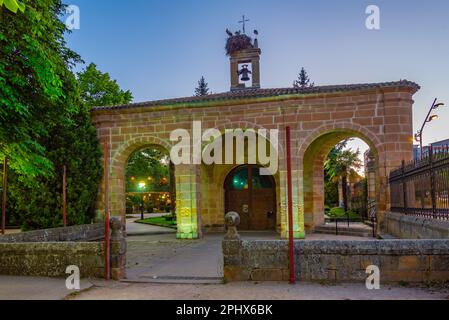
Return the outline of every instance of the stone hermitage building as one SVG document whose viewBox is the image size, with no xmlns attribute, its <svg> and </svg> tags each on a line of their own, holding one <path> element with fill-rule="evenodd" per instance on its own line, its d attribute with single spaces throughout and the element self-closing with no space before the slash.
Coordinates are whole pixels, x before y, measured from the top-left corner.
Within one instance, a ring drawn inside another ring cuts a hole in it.
<svg viewBox="0 0 449 320">
<path fill-rule="evenodd" d="M 259 176 L 258 165 L 193 165 L 175 165 L 176 206 L 178 229 L 177 237 L 181 239 L 194 239 L 210 231 L 225 231 L 225 214 L 229 211 L 237 211 L 241 217 L 240 230 L 275 230 L 285 239 L 288 235 L 287 198 L 287 172 L 285 154 L 285 128 L 290 125 L 292 132 L 293 199 L 293 228 L 295 238 L 302 239 L 316 227 L 324 224 L 324 159 L 334 145 L 347 138 L 358 137 L 368 144 L 372 152 L 375 174 L 375 196 L 379 223 L 390 208 L 388 179 L 389 171 L 400 166 L 402 160 L 411 160 L 413 155 L 413 131 L 412 118 L 413 96 L 420 88 L 417 84 L 404 80 L 395 82 L 322 86 L 307 88 L 289 88 L 267 89 L 260 88 L 260 51 L 257 41 L 239 33 L 229 36 L 228 43 L 243 38 L 244 45 L 231 47 L 228 51 L 231 74 L 231 91 L 199 97 L 190 97 L 94 108 L 91 113 L 100 141 L 110 143 L 110 214 L 125 218 L 125 169 L 129 158 L 133 153 L 146 147 L 157 147 L 169 151 L 175 143 L 170 141 L 170 133 L 179 128 L 191 132 L 194 121 L 201 121 L 203 128 L 215 128 L 224 133 L 226 129 L 279 129 L 279 169 L 274 176 Z M 104 191 L 102 183 L 97 208 L 100 215 L 104 212 Z"/>
</svg>

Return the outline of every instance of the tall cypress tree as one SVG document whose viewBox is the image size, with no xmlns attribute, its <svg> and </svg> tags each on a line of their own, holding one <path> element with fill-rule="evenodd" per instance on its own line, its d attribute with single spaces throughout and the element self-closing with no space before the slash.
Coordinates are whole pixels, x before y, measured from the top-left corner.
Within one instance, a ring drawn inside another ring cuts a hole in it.
<svg viewBox="0 0 449 320">
<path fill-rule="evenodd" d="M 198 96 L 204 96 L 209 95 L 209 93 L 208 82 L 207 84 L 203 75 L 200 80 L 198 82 L 198 86 L 195 90 L 195 95 Z"/>
</svg>

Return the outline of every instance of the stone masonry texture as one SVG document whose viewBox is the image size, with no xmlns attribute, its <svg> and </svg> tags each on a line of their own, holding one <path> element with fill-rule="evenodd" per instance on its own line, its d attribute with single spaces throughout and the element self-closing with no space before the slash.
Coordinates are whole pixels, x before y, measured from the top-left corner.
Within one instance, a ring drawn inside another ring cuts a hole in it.
<svg viewBox="0 0 449 320">
<path fill-rule="evenodd" d="M 413 283 L 439 281 L 449 281 L 449 242 L 445 240 L 393 240 L 371 241 L 295 241 L 295 270 L 297 279 L 301 281 L 363 282 L 367 279 L 366 268 L 372 264 L 380 268 L 381 283 L 408 282 Z M 289 277 L 288 241 L 223 241 L 224 267 L 225 280 L 230 281 L 287 281 Z"/>
</svg>

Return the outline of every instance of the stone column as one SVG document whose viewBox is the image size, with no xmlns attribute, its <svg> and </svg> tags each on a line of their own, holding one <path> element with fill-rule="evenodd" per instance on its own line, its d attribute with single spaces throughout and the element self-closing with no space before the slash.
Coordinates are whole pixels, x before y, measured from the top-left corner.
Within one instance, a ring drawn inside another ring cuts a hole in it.
<svg viewBox="0 0 449 320">
<path fill-rule="evenodd" d="M 304 201 L 303 197 L 300 197 L 300 192 L 298 188 L 300 179 L 299 178 L 299 170 L 292 170 L 292 185 L 293 219 L 293 233 L 295 239 L 305 239 L 304 214 Z M 281 234 L 282 238 L 289 238 L 288 211 L 288 192 L 287 175 L 287 171 L 283 169 L 280 170 L 280 179 L 281 183 L 280 190 L 281 214 Z"/>
<path fill-rule="evenodd" d="M 110 219 L 111 234 L 110 238 L 111 242 L 111 274 L 113 280 L 120 280 L 126 278 L 126 256 L 127 246 L 125 238 L 123 234 L 121 217 L 114 217 Z"/>
<path fill-rule="evenodd" d="M 200 237 L 201 233 L 199 224 L 200 214 L 199 210 L 200 194 L 199 173 L 198 166 L 194 165 L 180 165 L 176 167 L 176 208 L 178 229 L 177 236 L 178 239 L 196 239 Z"/>
</svg>

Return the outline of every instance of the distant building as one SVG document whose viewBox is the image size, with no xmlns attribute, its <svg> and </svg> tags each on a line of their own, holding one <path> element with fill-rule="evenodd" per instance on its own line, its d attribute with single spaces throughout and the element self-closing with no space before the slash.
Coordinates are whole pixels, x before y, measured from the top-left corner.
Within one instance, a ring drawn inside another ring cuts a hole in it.
<svg viewBox="0 0 449 320">
<path fill-rule="evenodd" d="M 449 139 L 447 139 L 445 140 L 439 141 L 431 144 L 428 146 L 423 146 L 423 153 L 426 154 L 427 154 L 429 150 L 429 146 L 432 146 L 433 150 L 437 151 L 438 153 L 438 149 L 440 151 L 447 150 L 449 147 Z M 420 150 L 420 146 L 418 145 L 414 145 L 413 152 L 413 156 L 415 161 L 420 160 L 421 156 Z"/>
</svg>

